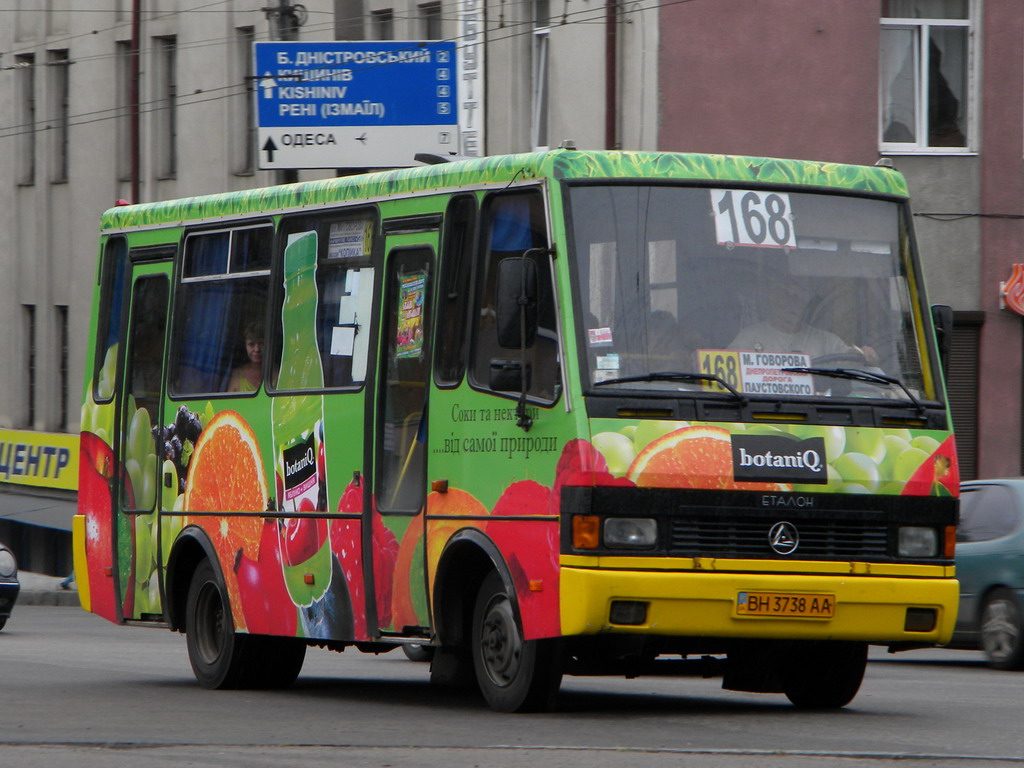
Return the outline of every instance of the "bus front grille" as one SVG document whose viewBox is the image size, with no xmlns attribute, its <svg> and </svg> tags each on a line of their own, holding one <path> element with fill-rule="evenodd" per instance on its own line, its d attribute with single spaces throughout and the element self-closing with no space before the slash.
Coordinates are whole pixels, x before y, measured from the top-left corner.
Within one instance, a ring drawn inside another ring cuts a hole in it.
<svg viewBox="0 0 1024 768">
<path fill-rule="evenodd" d="M 770 534 L 776 519 L 724 519 L 720 516 L 688 516 L 676 517 L 671 520 L 669 549 L 672 556 L 713 556 L 718 557 L 777 558 L 781 555 L 770 547 Z M 882 521 L 838 520 L 800 520 L 793 523 L 798 535 L 797 548 L 784 556 L 788 559 L 809 559 L 884 558 L 890 555 L 890 527 Z"/>
</svg>

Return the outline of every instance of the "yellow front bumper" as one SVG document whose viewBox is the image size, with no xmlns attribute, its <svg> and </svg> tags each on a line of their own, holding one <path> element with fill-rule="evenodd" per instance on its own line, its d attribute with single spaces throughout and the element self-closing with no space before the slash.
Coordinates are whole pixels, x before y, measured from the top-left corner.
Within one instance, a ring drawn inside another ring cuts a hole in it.
<svg viewBox="0 0 1024 768">
<path fill-rule="evenodd" d="M 945 643 L 950 639 L 956 619 L 959 590 L 952 566 L 869 566 L 847 563 L 799 563 L 803 573 L 764 571 L 778 564 L 752 561 L 714 561 L 706 565 L 690 560 L 675 563 L 685 569 L 669 570 L 667 561 L 599 558 L 562 557 L 560 616 L 563 635 L 583 635 L 609 632 L 698 637 L 851 640 L 879 643 Z M 737 609 L 737 595 L 742 592 L 776 592 L 835 596 L 835 609 L 832 618 L 741 616 Z M 608 617 L 613 600 L 647 602 L 648 606 L 645 623 L 637 625 L 611 624 Z M 934 609 L 937 620 L 932 631 L 907 631 L 907 608 Z"/>
</svg>

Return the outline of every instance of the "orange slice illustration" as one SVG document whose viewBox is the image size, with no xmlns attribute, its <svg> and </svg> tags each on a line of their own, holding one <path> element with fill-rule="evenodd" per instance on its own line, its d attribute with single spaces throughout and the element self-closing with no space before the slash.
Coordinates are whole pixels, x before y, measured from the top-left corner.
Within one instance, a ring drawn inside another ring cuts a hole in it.
<svg viewBox="0 0 1024 768">
<path fill-rule="evenodd" d="M 627 477 L 641 487 L 689 488 L 723 490 L 787 490 L 791 487 L 787 484 L 736 481 L 734 477 L 730 433 L 721 427 L 689 426 L 669 433 L 648 444 L 635 458 L 627 473 Z"/>
</svg>

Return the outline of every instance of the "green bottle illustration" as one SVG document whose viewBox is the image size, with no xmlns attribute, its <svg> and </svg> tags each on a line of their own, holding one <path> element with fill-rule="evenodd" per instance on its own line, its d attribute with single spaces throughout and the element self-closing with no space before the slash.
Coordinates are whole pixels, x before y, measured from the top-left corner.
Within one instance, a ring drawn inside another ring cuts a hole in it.
<svg viewBox="0 0 1024 768">
<path fill-rule="evenodd" d="M 281 520 L 280 537 L 283 568 L 289 593 L 297 605 L 308 606 L 323 595 L 329 586 L 332 570 L 326 518 L 314 515 L 327 511 L 327 485 L 323 417 L 323 394 L 280 394 L 273 398 L 272 409 L 277 477 L 278 509 L 284 513 L 302 514 Z M 281 312 L 283 333 L 281 363 L 276 389 L 286 391 L 322 390 L 324 380 L 316 333 L 316 317 L 318 294 L 316 279 L 317 257 L 317 232 L 311 231 L 289 235 L 284 254 L 284 299 Z"/>
</svg>

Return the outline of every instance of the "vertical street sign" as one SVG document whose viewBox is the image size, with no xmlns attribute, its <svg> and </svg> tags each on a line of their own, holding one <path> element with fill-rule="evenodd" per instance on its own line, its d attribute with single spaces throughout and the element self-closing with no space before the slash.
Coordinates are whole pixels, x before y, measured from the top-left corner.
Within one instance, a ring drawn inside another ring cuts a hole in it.
<svg viewBox="0 0 1024 768">
<path fill-rule="evenodd" d="M 459 0 L 458 7 L 459 119 L 461 154 L 468 157 L 478 157 L 486 154 L 484 139 L 484 95 L 485 83 L 484 8 L 485 0 Z"/>
<path fill-rule="evenodd" d="M 377 41 L 373 42 L 259 42 L 254 44 L 259 164 L 260 169 L 330 168 L 335 167 L 396 167 L 413 165 L 415 153 L 459 154 L 458 60 L 455 43 L 433 41 L 411 42 Z"/>
</svg>

